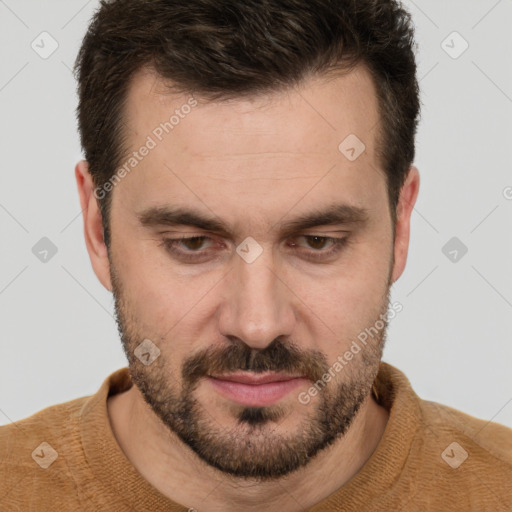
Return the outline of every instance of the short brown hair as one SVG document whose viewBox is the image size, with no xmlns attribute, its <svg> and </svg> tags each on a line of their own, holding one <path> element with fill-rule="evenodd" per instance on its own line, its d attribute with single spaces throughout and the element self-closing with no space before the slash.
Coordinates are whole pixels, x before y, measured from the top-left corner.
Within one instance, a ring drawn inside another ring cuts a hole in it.
<svg viewBox="0 0 512 512">
<path fill-rule="evenodd" d="M 378 147 L 380 163 L 386 175 L 391 209 L 394 219 L 399 193 L 415 154 L 415 138 L 420 106 L 414 51 L 414 32 L 409 13 L 396 0 L 101 0 L 100 6 L 93 16 L 77 57 L 74 70 L 78 83 L 79 102 L 77 112 L 81 142 L 95 186 L 100 187 L 113 176 L 126 151 L 123 112 L 130 78 L 144 67 L 151 67 L 177 92 L 187 92 L 213 100 L 254 95 L 293 86 L 311 75 L 346 69 L 358 63 L 366 64 L 376 85 L 381 123 L 378 132 Z M 107 248 L 110 242 L 109 226 L 111 195 L 110 191 L 99 203 Z"/>
</svg>

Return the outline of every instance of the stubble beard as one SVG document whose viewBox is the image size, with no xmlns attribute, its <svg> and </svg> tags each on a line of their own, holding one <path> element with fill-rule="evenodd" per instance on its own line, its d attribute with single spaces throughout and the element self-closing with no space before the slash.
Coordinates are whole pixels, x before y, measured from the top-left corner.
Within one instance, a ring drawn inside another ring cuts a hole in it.
<svg viewBox="0 0 512 512">
<path fill-rule="evenodd" d="M 124 351 L 127 357 L 132 381 L 154 413 L 168 430 L 194 451 L 201 460 L 224 473 L 240 478 L 267 481 L 287 475 L 307 465 L 318 453 L 327 448 L 346 433 L 369 394 L 378 371 L 386 336 L 387 323 L 372 340 L 355 355 L 348 371 L 344 368 L 327 386 L 318 392 L 317 400 L 303 406 L 298 400 L 292 410 L 298 410 L 302 418 L 293 432 L 281 432 L 279 426 L 291 410 L 279 404 L 266 407 L 248 407 L 237 404 L 229 404 L 229 413 L 233 419 L 231 428 L 223 428 L 196 398 L 195 390 L 208 373 L 239 370 L 288 372 L 306 374 L 313 384 L 331 369 L 323 353 L 315 351 L 305 352 L 292 343 L 285 344 L 278 339 L 261 351 L 252 349 L 242 342 L 232 343 L 220 349 L 207 349 L 187 358 L 183 363 L 181 376 L 170 374 L 165 350 L 150 366 L 145 366 L 134 354 L 134 350 L 146 336 L 141 336 L 134 312 L 130 311 L 119 280 L 111 265 L 116 320 Z M 389 286 L 385 298 L 382 302 L 381 311 L 374 324 L 386 313 L 389 303 Z"/>
</svg>

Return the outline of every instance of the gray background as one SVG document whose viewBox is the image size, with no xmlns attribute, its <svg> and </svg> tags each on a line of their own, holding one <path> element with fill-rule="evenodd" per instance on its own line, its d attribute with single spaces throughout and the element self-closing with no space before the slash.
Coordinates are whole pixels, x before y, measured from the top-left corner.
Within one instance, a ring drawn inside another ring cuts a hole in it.
<svg viewBox="0 0 512 512">
<path fill-rule="evenodd" d="M 512 426 L 511 324 L 512 308 L 512 176 L 509 152 L 512 140 L 511 0 L 406 2 L 417 28 L 419 74 L 424 109 L 417 139 L 417 160 L 422 179 L 419 199 L 413 214 L 410 253 L 406 271 L 393 290 L 392 300 L 402 303 L 404 309 L 391 323 L 383 359 L 405 372 L 419 397 L 450 405 L 471 415 Z M 1 155 L 0 220 L 2 243 L 0 251 L 0 425 L 20 419 L 48 406 L 94 393 L 108 374 L 126 364 L 113 317 L 113 299 L 94 276 L 84 243 L 81 212 L 74 176 L 74 165 L 82 158 L 74 114 L 77 102 L 71 69 L 90 16 L 99 4 L 95 1 L 0 0 L 0 127 Z M 31 250 L 45 236 L 57 247 L 57 253 L 43 264 Z M 41 32 L 48 32 L 59 47 L 44 59 L 31 47 L 32 43 L 41 52 L 51 50 L 51 40 Z M 455 236 L 459 245 L 442 247 Z M 463 256 L 460 243 L 469 249 Z"/>
</svg>

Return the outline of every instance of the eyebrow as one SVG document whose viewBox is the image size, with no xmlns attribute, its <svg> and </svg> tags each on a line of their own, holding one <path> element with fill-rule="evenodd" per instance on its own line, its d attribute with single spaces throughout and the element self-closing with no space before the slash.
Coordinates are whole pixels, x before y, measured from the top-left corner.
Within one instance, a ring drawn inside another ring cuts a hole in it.
<svg viewBox="0 0 512 512">
<path fill-rule="evenodd" d="M 185 207 L 154 206 L 144 210 L 136 215 L 140 223 L 145 227 L 174 226 L 189 226 L 230 236 L 230 229 L 229 225 L 215 218 Z M 290 234 L 313 227 L 353 224 L 362 224 L 368 220 L 368 209 L 346 204 L 333 204 L 326 207 L 302 214 L 288 221 L 281 223 L 280 230 L 283 234 Z"/>
</svg>

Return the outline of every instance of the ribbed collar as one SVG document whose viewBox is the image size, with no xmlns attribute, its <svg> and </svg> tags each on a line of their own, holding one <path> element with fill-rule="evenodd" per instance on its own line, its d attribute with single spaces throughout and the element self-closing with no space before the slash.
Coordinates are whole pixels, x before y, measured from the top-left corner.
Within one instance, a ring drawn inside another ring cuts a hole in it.
<svg viewBox="0 0 512 512">
<path fill-rule="evenodd" d="M 391 413 L 385 431 L 375 451 L 358 473 L 340 489 L 310 509 L 309 512 L 347 511 L 362 510 L 389 490 L 398 480 L 406 463 L 420 420 L 420 400 L 413 390 L 407 378 L 402 372 L 385 362 L 381 362 L 375 384 L 380 403 Z M 90 482 L 91 491 L 100 484 L 107 495 L 112 495 L 125 502 L 128 509 L 143 506 L 148 509 L 175 512 L 187 512 L 188 508 L 178 504 L 162 494 L 146 480 L 142 476 L 128 460 L 116 441 L 110 423 L 107 410 L 107 397 L 125 391 L 132 386 L 128 368 L 124 367 L 109 375 L 103 382 L 98 392 L 88 398 L 81 411 L 80 426 L 82 442 L 89 467 L 95 476 L 96 482 Z"/>
<path fill-rule="evenodd" d="M 100 485 L 108 495 L 114 496 L 126 503 L 127 509 L 148 510 L 154 510 L 170 512 L 187 512 L 188 508 L 184 507 L 169 499 L 149 483 L 136 469 L 127 458 L 117 442 L 113 433 L 108 415 L 107 404 L 107 398 L 112 395 L 124 392 L 132 386 L 128 368 L 124 367 L 109 375 L 103 382 L 98 392 L 90 397 L 82 409 L 80 426 L 82 442 L 88 464 L 96 479 L 96 483 L 91 483 L 91 489 Z"/>
<path fill-rule="evenodd" d="M 383 435 L 376 449 L 357 474 L 341 488 L 318 504 L 308 510 L 311 512 L 347 512 L 357 510 L 380 510 L 378 504 L 385 494 L 391 494 L 393 486 L 398 486 L 421 421 L 421 414 L 420 399 L 413 390 L 409 381 L 403 372 L 385 362 L 381 362 L 378 374 L 375 380 L 375 386 L 378 396 L 378 402 L 389 411 L 389 418 Z M 401 510 L 399 502 L 405 503 L 411 496 L 398 493 L 395 497 L 397 510 Z"/>
</svg>

